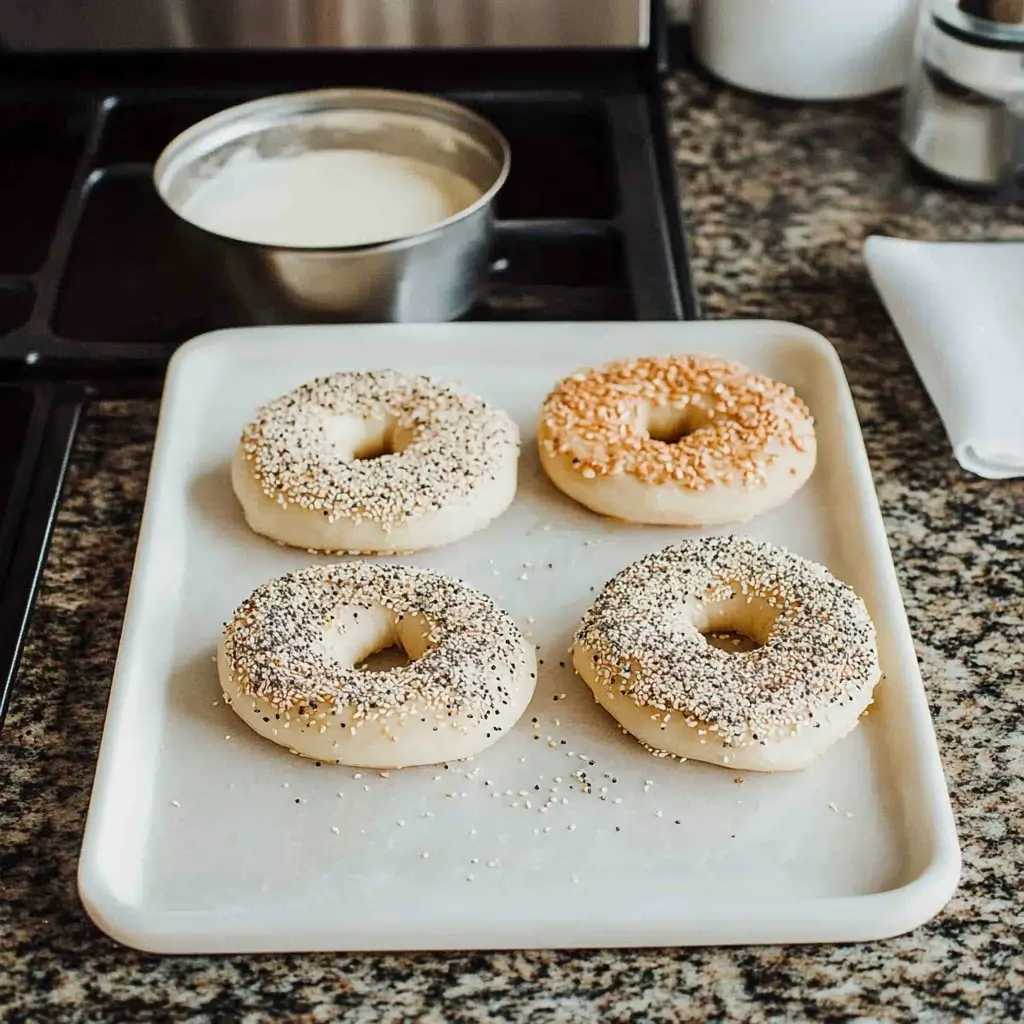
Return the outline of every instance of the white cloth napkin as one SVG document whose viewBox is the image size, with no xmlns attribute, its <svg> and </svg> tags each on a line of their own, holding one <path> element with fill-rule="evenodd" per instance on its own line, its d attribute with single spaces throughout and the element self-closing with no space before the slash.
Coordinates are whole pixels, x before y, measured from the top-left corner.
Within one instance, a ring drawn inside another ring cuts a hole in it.
<svg viewBox="0 0 1024 1024">
<path fill-rule="evenodd" d="M 864 243 L 864 258 L 871 276 L 941 418 L 959 463 L 968 471 L 989 479 L 1024 477 L 1024 243 L 932 243 L 873 236 Z"/>
</svg>

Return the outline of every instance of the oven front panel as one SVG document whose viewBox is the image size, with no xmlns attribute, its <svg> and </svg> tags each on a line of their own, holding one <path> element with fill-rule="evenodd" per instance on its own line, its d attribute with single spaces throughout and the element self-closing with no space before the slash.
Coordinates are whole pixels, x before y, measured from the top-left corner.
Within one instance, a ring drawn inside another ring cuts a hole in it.
<svg viewBox="0 0 1024 1024">
<path fill-rule="evenodd" d="M 87 0 L 4 0 L 0 5 L 0 41 L 13 50 L 309 49 L 556 48 L 644 48 L 650 39 L 650 0 Z"/>
</svg>

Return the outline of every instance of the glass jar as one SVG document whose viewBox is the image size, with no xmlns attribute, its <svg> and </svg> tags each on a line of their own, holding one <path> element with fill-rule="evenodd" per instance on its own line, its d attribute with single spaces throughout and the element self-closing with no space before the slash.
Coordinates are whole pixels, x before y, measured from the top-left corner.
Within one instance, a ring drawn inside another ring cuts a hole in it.
<svg viewBox="0 0 1024 1024">
<path fill-rule="evenodd" d="M 1001 189 L 1019 181 L 1024 173 L 1024 0 L 924 0 L 915 41 L 914 63 L 905 94 L 902 139 L 912 157 L 931 172 L 960 185 L 982 189 Z"/>
</svg>

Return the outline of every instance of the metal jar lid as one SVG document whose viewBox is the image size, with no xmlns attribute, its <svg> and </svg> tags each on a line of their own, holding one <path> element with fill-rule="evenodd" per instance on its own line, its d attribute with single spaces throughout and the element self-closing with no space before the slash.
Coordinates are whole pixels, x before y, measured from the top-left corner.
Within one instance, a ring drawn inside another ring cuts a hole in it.
<svg viewBox="0 0 1024 1024">
<path fill-rule="evenodd" d="M 934 24 L 944 33 L 969 44 L 986 48 L 1018 50 L 1024 43 L 1024 0 L 930 0 Z"/>
<path fill-rule="evenodd" d="M 1024 25 L 1024 0 L 959 0 L 958 7 L 965 14 L 973 18 L 982 19 L 1001 25 Z"/>
</svg>

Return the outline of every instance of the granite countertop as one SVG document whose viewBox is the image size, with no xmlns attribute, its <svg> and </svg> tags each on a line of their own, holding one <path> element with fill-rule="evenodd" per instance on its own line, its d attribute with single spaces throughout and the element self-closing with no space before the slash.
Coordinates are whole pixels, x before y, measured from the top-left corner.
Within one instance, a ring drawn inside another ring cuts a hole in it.
<svg viewBox="0 0 1024 1024">
<path fill-rule="evenodd" d="M 834 340 L 851 380 L 949 779 L 965 857 L 962 884 L 948 909 L 929 925 L 891 941 L 839 947 L 415 955 L 157 958 L 124 949 L 100 934 L 86 919 L 75 894 L 75 869 L 131 568 L 157 411 L 153 402 L 103 404 L 92 408 L 75 458 L 0 755 L 0 807 L 4 823 L 0 851 L 0 1018 L 6 1021 L 308 1021 L 397 1022 L 756 1021 L 1005 1021 L 1024 1017 L 1024 953 L 1021 949 L 1024 879 L 1024 481 L 992 482 L 969 476 L 955 464 L 939 422 L 869 283 L 860 259 L 861 242 L 872 231 L 921 238 L 1024 238 L 1024 212 L 912 182 L 899 154 L 894 98 L 816 108 L 773 102 L 722 90 L 688 72 L 669 82 L 674 135 L 700 294 L 709 317 L 759 316 L 801 321 Z"/>
</svg>

